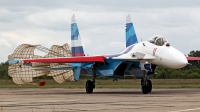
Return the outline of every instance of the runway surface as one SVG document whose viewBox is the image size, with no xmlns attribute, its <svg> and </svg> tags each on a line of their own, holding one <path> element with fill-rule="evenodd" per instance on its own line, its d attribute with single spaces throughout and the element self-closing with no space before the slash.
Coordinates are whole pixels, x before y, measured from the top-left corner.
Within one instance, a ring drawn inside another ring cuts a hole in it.
<svg viewBox="0 0 200 112">
<path fill-rule="evenodd" d="M 84 89 L 0 89 L 0 112 L 74 112 L 78 111 L 95 112 L 117 112 L 115 111 L 122 112 L 120 111 L 127 112 L 200 112 L 200 89 L 153 89 L 152 93 L 148 94 L 142 94 L 139 89 L 95 89 L 93 94 L 86 94 Z"/>
</svg>

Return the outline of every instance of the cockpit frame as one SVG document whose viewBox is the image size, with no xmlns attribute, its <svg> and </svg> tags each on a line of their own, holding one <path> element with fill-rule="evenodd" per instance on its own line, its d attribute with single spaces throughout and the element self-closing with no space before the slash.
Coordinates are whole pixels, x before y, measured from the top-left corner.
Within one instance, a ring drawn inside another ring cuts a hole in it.
<svg viewBox="0 0 200 112">
<path fill-rule="evenodd" d="M 155 35 L 157 36 L 154 36 L 147 41 L 149 42 L 156 45 L 161 46 L 165 45 L 165 44 L 169 42 L 162 36 Z"/>
</svg>

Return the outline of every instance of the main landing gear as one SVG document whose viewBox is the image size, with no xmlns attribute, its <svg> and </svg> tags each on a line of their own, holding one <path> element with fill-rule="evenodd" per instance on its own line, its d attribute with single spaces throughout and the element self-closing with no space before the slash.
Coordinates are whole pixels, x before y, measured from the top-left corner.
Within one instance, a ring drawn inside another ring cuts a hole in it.
<svg viewBox="0 0 200 112">
<path fill-rule="evenodd" d="M 95 86 L 93 81 L 89 80 L 86 82 L 86 93 L 92 93 L 94 88 L 96 88 L 93 86 Z"/>
<path fill-rule="evenodd" d="M 141 87 L 142 85 L 141 89 L 143 94 L 146 94 L 151 92 L 152 90 L 152 84 L 151 80 L 148 79 L 147 76 L 145 77 L 141 80 Z"/>
<path fill-rule="evenodd" d="M 93 92 L 93 90 L 95 87 L 95 81 L 96 75 L 95 68 L 92 68 L 93 75 L 92 76 L 92 81 L 90 80 L 89 79 L 86 83 L 85 89 L 86 87 L 86 93 L 88 93 L 88 94 Z"/>
</svg>

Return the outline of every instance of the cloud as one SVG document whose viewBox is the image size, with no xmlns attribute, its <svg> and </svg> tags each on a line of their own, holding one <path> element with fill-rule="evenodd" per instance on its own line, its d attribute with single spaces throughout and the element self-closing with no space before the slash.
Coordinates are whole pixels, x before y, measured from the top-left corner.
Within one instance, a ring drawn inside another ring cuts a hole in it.
<svg viewBox="0 0 200 112">
<path fill-rule="evenodd" d="M 26 17 L 27 21 L 32 22 L 30 23 L 38 25 L 40 26 L 57 25 L 59 26 L 60 25 L 64 23 L 66 24 L 71 22 L 69 21 L 73 13 L 74 12 L 69 9 L 53 9 L 55 10 L 51 9 L 53 10 L 46 10 L 31 14 L 30 15 Z"/>
<path fill-rule="evenodd" d="M 84 47 L 85 48 L 90 47 L 92 42 L 91 41 L 90 39 L 86 38 L 81 38 L 82 43 Z"/>
<path fill-rule="evenodd" d="M 68 33 L 66 32 L 64 32 L 60 31 L 60 32 L 44 29 L 26 29 L 28 30 L 22 29 L 24 30 L 20 29 L 22 30 L 11 31 L 9 32 L 5 32 L 1 33 L 1 37 L 10 41 L 10 43 L 19 45 L 20 44 L 28 43 L 29 44 L 42 44 L 46 45 L 48 42 L 52 42 L 56 44 L 63 44 L 66 37 L 64 36 Z"/>
<path fill-rule="evenodd" d="M 109 43 L 109 46 L 114 47 L 118 47 L 123 48 L 125 45 L 125 43 L 119 42 L 115 42 L 113 41 Z"/>
<path fill-rule="evenodd" d="M 0 46 L 3 47 L 11 47 L 11 44 L 8 43 L 7 40 L 0 38 Z"/>
<path fill-rule="evenodd" d="M 191 45 L 193 45 L 198 46 L 200 43 L 200 38 L 196 38 L 189 41 L 190 46 Z"/>
</svg>

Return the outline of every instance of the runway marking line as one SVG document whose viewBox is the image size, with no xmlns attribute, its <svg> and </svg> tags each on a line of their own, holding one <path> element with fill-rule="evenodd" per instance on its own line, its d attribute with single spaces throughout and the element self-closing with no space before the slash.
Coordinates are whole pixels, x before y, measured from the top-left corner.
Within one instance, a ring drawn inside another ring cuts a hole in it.
<svg viewBox="0 0 200 112">
<path fill-rule="evenodd" d="M 170 112 L 183 112 L 196 110 L 200 110 L 200 108 L 195 108 L 191 109 L 187 109 L 183 110 L 171 111 L 167 111 Z"/>
</svg>

